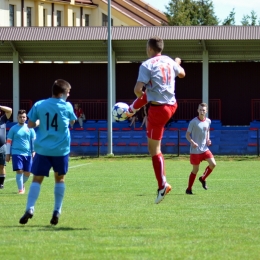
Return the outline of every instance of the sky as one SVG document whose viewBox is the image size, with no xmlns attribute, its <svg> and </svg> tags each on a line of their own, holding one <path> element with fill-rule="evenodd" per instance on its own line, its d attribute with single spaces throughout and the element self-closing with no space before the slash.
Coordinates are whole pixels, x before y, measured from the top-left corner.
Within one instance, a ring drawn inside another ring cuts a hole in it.
<svg viewBox="0 0 260 260">
<path fill-rule="evenodd" d="M 236 12 L 235 19 L 236 25 L 241 25 L 241 21 L 243 16 L 246 15 L 250 15 L 252 10 L 256 11 L 257 17 L 257 21 L 260 20 L 260 0 L 212 0 L 214 7 L 214 11 L 216 16 L 221 20 L 221 25 L 224 20 L 225 20 L 232 10 L 234 8 L 235 14 Z M 166 6 L 171 1 L 169 0 L 143 0 L 143 1 L 148 3 L 157 9 L 158 9 L 163 12 L 166 12 L 165 4 Z"/>
</svg>

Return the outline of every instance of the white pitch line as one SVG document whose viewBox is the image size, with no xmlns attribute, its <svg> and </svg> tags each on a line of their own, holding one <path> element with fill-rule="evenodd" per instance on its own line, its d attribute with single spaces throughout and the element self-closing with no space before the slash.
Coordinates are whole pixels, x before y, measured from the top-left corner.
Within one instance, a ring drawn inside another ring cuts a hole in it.
<svg viewBox="0 0 260 260">
<path fill-rule="evenodd" d="M 68 167 L 70 168 L 74 168 L 82 166 L 92 164 L 90 163 L 85 163 L 87 164 L 82 164 L 74 166 Z"/>
<path fill-rule="evenodd" d="M 16 180 L 16 178 L 9 178 L 11 179 L 6 179 L 5 182 L 12 181 L 12 180 Z"/>
</svg>

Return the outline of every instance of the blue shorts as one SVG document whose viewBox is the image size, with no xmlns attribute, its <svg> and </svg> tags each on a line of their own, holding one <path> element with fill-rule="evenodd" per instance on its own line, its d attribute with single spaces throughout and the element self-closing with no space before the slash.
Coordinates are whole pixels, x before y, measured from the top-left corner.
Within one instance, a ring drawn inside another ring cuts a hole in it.
<svg viewBox="0 0 260 260">
<path fill-rule="evenodd" d="M 27 172 L 31 172 L 32 162 L 32 157 L 30 156 L 26 156 L 13 154 L 12 157 L 13 171 L 22 170 Z"/>
<path fill-rule="evenodd" d="M 0 165 L 6 166 L 5 155 L 5 153 L 0 153 Z"/>
<path fill-rule="evenodd" d="M 54 171 L 54 172 L 58 172 L 58 175 L 66 175 L 68 168 L 69 154 L 64 156 L 46 156 L 40 155 L 36 153 L 33 159 L 32 169 L 31 171 L 34 175 L 39 176 L 44 176 L 49 177 L 49 172 L 52 167 Z"/>
</svg>

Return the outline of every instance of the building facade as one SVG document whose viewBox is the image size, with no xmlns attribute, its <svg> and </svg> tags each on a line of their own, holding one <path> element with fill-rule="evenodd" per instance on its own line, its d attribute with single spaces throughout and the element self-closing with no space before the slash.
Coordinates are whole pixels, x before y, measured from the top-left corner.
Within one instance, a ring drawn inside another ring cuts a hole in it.
<svg viewBox="0 0 260 260">
<path fill-rule="evenodd" d="M 107 14 L 108 4 L 106 0 L 0 0 L 0 26 L 22 27 L 31 26 L 107 26 L 108 19 Z M 111 0 L 111 22 L 112 26 L 159 26 L 163 24 L 167 24 L 166 16 L 161 12 L 148 4 L 140 0 Z"/>
</svg>

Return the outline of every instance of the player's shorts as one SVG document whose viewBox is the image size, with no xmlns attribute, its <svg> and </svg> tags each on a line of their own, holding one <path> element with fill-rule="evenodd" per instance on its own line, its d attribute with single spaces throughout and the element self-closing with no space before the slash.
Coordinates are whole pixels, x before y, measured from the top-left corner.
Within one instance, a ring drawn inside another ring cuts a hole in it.
<svg viewBox="0 0 260 260">
<path fill-rule="evenodd" d="M 31 172 L 32 162 L 32 157 L 30 156 L 26 156 L 13 154 L 12 157 L 13 171 L 22 170 L 27 172 Z"/>
<path fill-rule="evenodd" d="M 54 172 L 58 172 L 58 175 L 66 175 L 68 168 L 69 154 L 68 154 L 64 156 L 48 156 L 40 155 L 36 153 L 33 159 L 32 169 L 31 171 L 34 175 L 39 176 L 44 176 L 49 177 L 49 172 L 51 168 L 53 168 Z"/>
<path fill-rule="evenodd" d="M 190 163 L 193 165 L 199 165 L 201 162 L 210 158 L 213 158 L 214 157 L 210 150 L 207 150 L 206 152 L 199 154 L 190 154 Z"/>
<path fill-rule="evenodd" d="M 147 137 L 154 140 L 161 140 L 163 135 L 165 125 L 168 122 L 175 112 L 177 108 L 177 103 L 173 104 L 175 105 L 167 105 L 169 104 L 161 105 L 155 105 L 151 104 L 149 109 L 149 113 L 147 123 Z"/>
<path fill-rule="evenodd" d="M 0 165 L 6 166 L 6 163 L 5 158 L 6 154 L 3 152 L 4 153 L 0 153 Z"/>
</svg>

